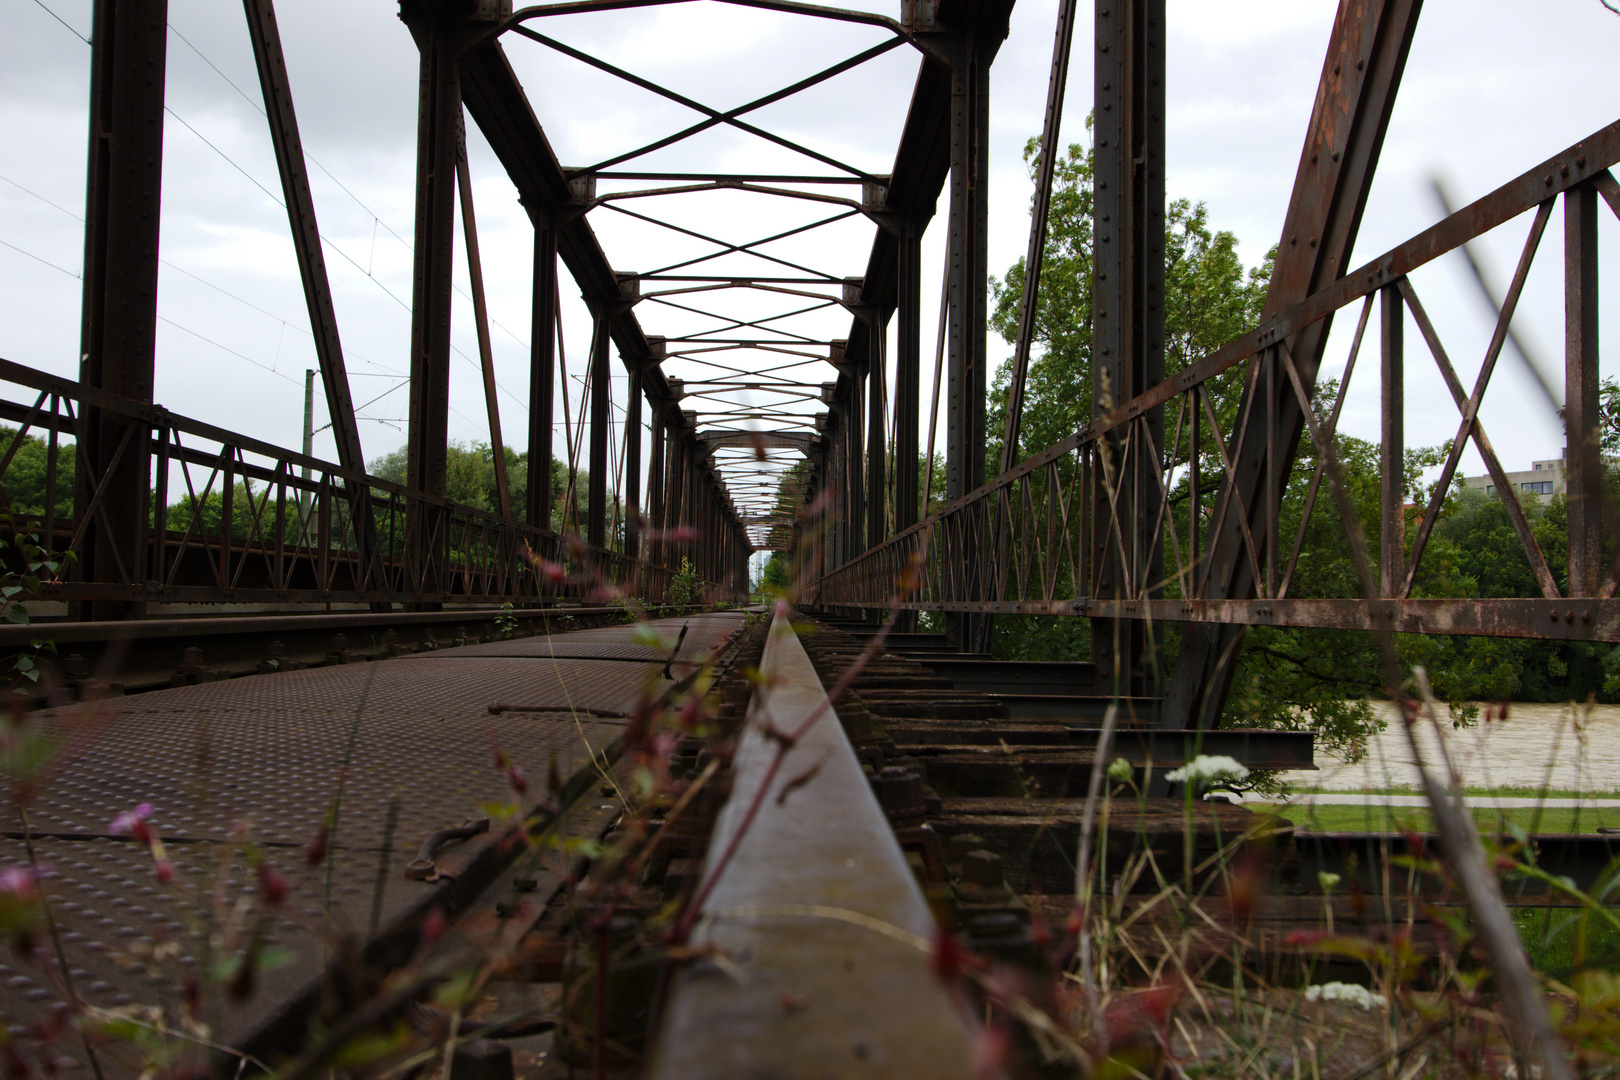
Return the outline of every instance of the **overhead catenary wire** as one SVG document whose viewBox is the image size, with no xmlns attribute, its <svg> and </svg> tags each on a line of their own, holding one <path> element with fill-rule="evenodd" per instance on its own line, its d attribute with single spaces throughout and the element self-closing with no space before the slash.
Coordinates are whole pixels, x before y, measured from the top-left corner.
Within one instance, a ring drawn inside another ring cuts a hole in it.
<svg viewBox="0 0 1620 1080">
<path fill-rule="evenodd" d="M 281 324 L 311 337 L 310 330 L 297 321 L 268 310 L 234 292 L 161 256 L 159 262 L 165 267 L 189 278 Z M 379 372 L 350 372 L 350 377 L 375 377 L 408 378 L 407 374 L 345 349 L 345 356 L 379 369 Z M 81 215 L 0 173 L 0 180 L 70 217 L 81 224 L 85 221 Z M 325 392 L 318 388 L 314 391 L 323 397 Z M 63 271 L 77 277 L 73 271 Z"/>
<path fill-rule="evenodd" d="M 224 151 L 205 136 L 170 106 L 165 103 L 164 111 L 178 122 L 229 164 L 282 209 L 286 209 L 285 202 Z M 410 305 L 384 283 L 324 234 L 320 234 L 321 242 L 375 284 L 406 311 L 410 311 Z M 261 115 L 265 115 L 264 110 L 199 49 L 170 24 L 166 24 L 168 30 L 172 32 L 253 106 Z M 325 166 L 315 162 L 319 168 L 397 239 L 404 243 L 403 239 L 332 174 Z M 40 0 L 34 1 L 86 45 L 92 45 L 91 40 L 78 32 Z M 527 403 L 506 387 L 497 383 L 498 389 L 509 397 L 519 407 L 527 411 Z M 490 321 L 527 350 L 529 345 L 497 320 Z M 452 344 L 452 351 L 471 366 L 479 367 L 464 351 Z M 473 423 L 467 416 L 452 408 L 452 412 L 468 423 Z M 466 296 L 465 291 L 456 286 L 456 291 Z M 306 153 L 305 157 L 314 162 L 313 158 Z M 227 350 L 240 357 L 234 350 Z M 412 246 L 406 243 L 407 251 Z M 31 253 L 22 252 L 32 257 Z"/>
</svg>

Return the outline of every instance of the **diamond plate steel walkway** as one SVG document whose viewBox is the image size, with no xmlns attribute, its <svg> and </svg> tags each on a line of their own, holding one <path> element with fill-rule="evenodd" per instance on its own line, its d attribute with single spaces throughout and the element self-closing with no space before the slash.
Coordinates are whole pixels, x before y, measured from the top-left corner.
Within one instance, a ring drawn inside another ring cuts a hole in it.
<svg viewBox="0 0 1620 1080">
<path fill-rule="evenodd" d="M 59 751 L 31 796 L 8 778 L 7 802 L 17 795 L 28 805 L 34 854 L 47 883 L 73 988 L 89 1007 L 112 1010 L 164 1005 L 173 1024 L 221 925 L 240 925 L 261 882 L 246 852 L 249 841 L 289 889 L 263 941 L 280 958 L 260 973 L 254 995 L 209 1017 L 212 1040 L 240 1046 L 311 992 L 334 953 L 417 922 L 434 907 L 452 908 L 487 884 L 501 861 L 491 832 L 446 849 L 438 882 L 406 880 L 402 871 L 429 835 L 480 816 L 480 805 L 511 800 L 506 775 L 491 763 L 495 745 L 531 778 L 531 795 L 543 798 L 550 768 L 588 793 L 639 695 L 671 688 L 692 667 L 673 664 L 629 625 L 438 650 L 383 662 L 353 663 L 224 681 L 60 708 L 29 716 L 26 722 Z M 0 967 L 0 1011 L 11 1038 L 25 1038 L 60 1005 L 63 985 L 39 966 L 7 955 Z M 697 660 L 719 649 L 743 622 L 739 612 L 661 620 L 652 624 L 672 641 L 685 628 L 676 659 Z M 112 818 L 146 802 L 173 867 L 174 881 L 162 884 L 143 844 L 108 834 Z M 29 864 L 23 827 L 14 815 L 0 835 L 0 872 Z M 311 865 L 305 851 L 334 814 L 327 861 Z M 522 711 L 492 712 L 492 704 L 517 705 Z"/>
</svg>

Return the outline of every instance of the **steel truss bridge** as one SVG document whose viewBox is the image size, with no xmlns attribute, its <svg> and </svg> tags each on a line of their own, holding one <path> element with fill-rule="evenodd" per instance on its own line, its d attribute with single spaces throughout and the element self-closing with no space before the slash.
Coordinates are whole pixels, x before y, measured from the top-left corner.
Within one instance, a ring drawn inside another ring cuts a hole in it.
<svg viewBox="0 0 1620 1080">
<path fill-rule="evenodd" d="M 871 44 L 796 82 L 727 110 L 713 108 L 550 36 L 560 16 L 617 17 L 667 0 L 565 0 L 517 10 L 499 0 L 401 0 L 420 58 L 407 478 L 368 475 L 272 0 L 243 0 L 337 450 L 331 462 L 168 411 L 154 400 L 167 2 L 95 0 L 81 365 L 77 380 L 0 360 L 0 417 L 18 430 L 0 450 L 0 494 L 29 437 L 47 454 L 42 515 L 11 514 L 14 536 L 80 556 L 24 595 L 68 604 L 68 620 L 0 629 L 8 649 L 47 633 L 68 653 L 38 724 L 73 737 L 71 771 L 28 797 L 20 831 L 0 834 L 0 867 L 53 866 L 59 961 L 10 975 L 0 995 L 10 1017 L 126 1007 L 138 993 L 182 994 L 151 950 L 180 940 L 191 891 L 259 888 L 195 796 L 201 769 L 227 812 L 252 822 L 308 924 L 263 911 L 299 962 L 267 975 L 260 1001 L 221 1005 L 209 1059 L 220 1076 L 269 1058 L 306 1077 L 350 1034 L 416 1000 L 393 991 L 323 1016 L 342 975 L 422 970 L 424 927 L 437 912 L 519 943 L 530 982 L 563 984 L 581 939 L 562 902 L 577 884 L 571 865 L 518 866 L 522 830 L 593 842 L 625 820 L 650 696 L 674 714 L 709 692 L 725 752 L 681 736 L 664 762 L 686 791 L 657 824 L 669 845 L 627 889 L 681 902 L 693 944 L 750 964 L 754 985 L 669 957 L 655 1043 L 642 1002 L 611 1041 L 647 1049 L 638 1076 L 801 1075 L 805 1061 L 848 1061 L 846 1075 L 968 1075 L 972 1034 L 925 964 L 941 895 L 968 939 L 1024 943 L 1041 894 L 1072 911 L 1081 799 L 1110 745 L 1142 780 L 1208 749 L 1265 769 L 1312 768 L 1310 733 L 1215 730 L 1245 629 L 1254 625 L 1620 642 L 1620 553 L 1599 457 L 1598 219 L 1620 210 L 1618 121 L 1377 257 L 1351 256 L 1422 6 L 1419 0 L 1340 0 L 1259 327 L 1173 373 L 1165 359 L 1165 0 L 1101 0 L 1095 18 L 1094 414 L 1082 428 L 1020 461 L 1018 447 L 1055 155 L 1041 155 L 1001 461 L 987 462 L 987 145 L 991 66 L 1007 33 L 1012 0 L 904 0 L 894 16 L 784 0 L 726 2 L 857 28 Z M 1555 576 L 1479 417 L 1534 260 L 1561 258 L 1547 230 L 1563 232 L 1568 573 Z M 494 152 L 534 228 L 528 424 L 510 441 L 500 422 L 467 144 L 469 119 Z M 687 108 L 696 119 L 654 142 L 579 166 L 560 163 L 508 57 L 519 48 L 558 55 Z M 1412 595 L 1450 482 L 1469 445 L 1485 460 L 1542 593 L 1531 599 L 1427 599 Z M 874 174 L 778 133 L 755 114 L 889 54 L 914 56 L 916 72 L 890 171 Z M 1364 581 L 1356 598 L 1298 596 L 1295 576 L 1313 513 L 1354 521 L 1333 450 L 1345 394 L 1363 349 L 1377 354 L 1383 475 L 1378 520 L 1347 529 Z M 1527 218 L 1530 226 L 1478 375 L 1465 384 L 1409 275 L 1493 230 Z M 492 511 L 448 499 L 452 271 L 458 236 L 468 264 L 499 499 Z M 1408 330 L 1449 386 L 1458 421 L 1433 498 L 1411 514 L 1402 475 Z M 763 549 L 793 553 L 799 606 L 822 620 L 802 644 L 780 611 L 770 629 L 729 610 L 628 628 L 613 600 L 712 606 L 746 599 L 749 555 Z M 993 618 L 1012 614 L 1092 619 L 1090 663 L 996 663 L 984 654 Z M 565 286 L 589 304 L 588 407 L 559 446 L 552 425 L 566 362 L 559 309 Z M 774 170 L 653 171 L 640 159 L 722 128 L 752 135 Z M 1122 839 L 1182 852 L 1244 828 L 1242 807 L 1214 807 L 1200 826 L 1146 800 Z M 696 252 L 635 273 L 612 261 L 592 225 L 611 214 L 677 232 Z M 604 997 L 594 1011 L 569 1001 L 552 1075 L 607 1075 Z M 507 835 L 452 828 L 473 800 L 522 796 L 506 754 L 554 787 Z M 174 889 L 138 886 L 153 869 L 142 845 L 103 836 L 110 816 L 146 800 L 172 846 Z M 944 204 L 943 307 L 930 396 L 922 345 L 923 237 Z M 778 243 L 870 222 L 865 266 L 811 267 Z M 1607 837 L 1540 837 L 1545 865 L 1589 885 L 1611 864 Z M 781 216 L 761 234 L 696 223 L 687 208 L 711 193 L 744 194 Z M 1056 146 L 1078 4 L 1060 0 L 1042 144 Z M 925 404 L 945 416 L 943 507 L 918 490 Z M 325 883 L 300 860 L 348 783 L 349 815 Z M 1390 847 L 1367 846 L 1295 854 L 1374 881 Z M 808 770 L 778 768 L 784 716 L 819 716 L 833 685 L 845 691 L 803 735 Z M 571 491 L 588 474 L 580 536 L 553 529 L 555 461 Z M 1334 318 L 1355 320 L 1344 375 L 1330 401 L 1320 390 Z M 1301 458 L 1314 462 L 1300 525 L 1284 531 L 1284 494 Z M 149 971 L 102 942 L 121 921 L 155 962 Z M 87 1041 L 70 1051 L 121 1076 L 142 1069 Z M 354 954 L 326 951 L 329 917 L 357 933 Z M 507 444 L 527 450 L 526 498 L 505 470 Z M 1242 384 L 1237 409 L 1218 413 L 1211 390 L 1220 378 Z M 1161 670 L 1160 630 L 1183 623 L 1175 667 Z M 612 409 L 613 352 L 631 386 L 622 420 Z M 190 622 L 165 615 L 184 604 L 237 606 Z M 909 612 L 942 613 L 945 633 L 915 634 Z M 589 932 L 593 956 L 618 932 L 606 917 Z M 878 616 L 899 609 L 899 625 L 875 652 Z M 157 692 L 107 704 L 111 681 Z M 1107 735 L 1121 701 L 1137 721 Z M 1306 897 L 1304 919 L 1338 898 Z M 780 172 L 783 152 L 814 163 Z"/>
<path fill-rule="evenodd" d="M 1335 21 L 1260 326 L 1167 378 L 1164 357 L 1164 14 L 1151 0 L 1095 9 L 1094 418 L 1058 444 L 1016 460 L 1053 161 L 1042 155 L 1001 462 L 987 468 L 987 149 L 991 65 L 1009 26 L 1006 0 L 906 0 L 896 17 L 781 0 L 748 0 L 748 6 L 859 26 L 875 44 L 799 81 L 730 110 L 717 110 L 547 35 L 554 18 L 643 7 L 629 0 L 575 0 L 512 11 L 498 1 L 406 0 L 400 10 L 421 52 L 407 474 L 402 485 L 367 475 L 283 53 L 270 0 L 247 0 L 248 23 L 339 458 L 327 462 L 169 412 L 153 401 L 166 33 L 163 0 L 107 0 L 96 5 L 81 368 L 77 382 L 6 361 L 0 377 L 22 391 L 0 409 L 20 429 L 0 463 L 0 481 L 25 436 L 78 445 L 72 520 L 58 520 L 55 468 L 38 529 L 81 558 L 38 591 L 88 621 L 139 618 L 148 602 L 402 605 L 419 611 L 447 603 L 542 603 L 609 589 L 661 601 L 684 557 L 718 600 L 742 596 L 751 551 L 795 550 L 804 602 L 830 609 L 943 611 L 960 649 L 983 649 L 996 614 L 1064 615 L 1094 620 L 1095 659 L 1124 692 L 1167 695 L 1165 716 L 1206 727 L 1217 717 L 1245 626 L 1265 625 L 1620 640 L 1616 566 L 1603 563 L 1598 449 L 1597 218 L 1619 208 L 1620 126 L 1608 126 L 1386 253 L 1357 262 L 1351 254 L 1422 5 L 1345 0 Z M 1479 417 L 1522 287 L 1550 224 L 1563 236 L 1569 549 L 1567 581 L 1555 580 Z M 1331 450 L 1344 394 L 1368 333 L 1382 392 L 1382 518 L 1367 524 L 1374 581 L 1361 599 L 1301 597 L 1293 584 L 1305 527 L 1337 491 Z M 500 428 L 466 148 L 469 119 L 492 147 L 534 227 L 529 425 L 514 437 Z M 546 49 L 687 108 L 697 119 L 660 140 L 581 167 L 560 164 L 508 60 L 508 49 Z M 1543 594 L 1531 599 L 1420 599 L 1411 594 L 1447 486 L 1471 444 L 1492 474 Z M 875 175 L 756 124 L 752 114 L 898 49 L 917 56 L 916 77 L 891 170 Z M 1410 272 L 1523 215 L 1533 221 L 1479 375 L 1466 385 L 1410 281 Z M 452 266 L 459 227 L 469 265 L 501 504 L 491 512 L 446 499 Z M 588 433 L 569 440 L 569 485 L 586 468 L 582 536 L 571 543 L 551 527 L 562 270 L 590 306 Z M 1408 329 L 1449 386 L 1459 418 L 1440 482 L 1408 541 L 1401 470 Z M 945 411 L 945 506 L 919 521 L 918 459 L 927 368 L 921 346 L 922 238 L 942 202 L 947 255 L 932 408 Z M 804 173 L 638 171 L 639 158 L 719 128 L 745 132 L 770 153 L 790 152 L 815 166 Z M 604 214 L 627 215 L 699 242 L 700 254 L 645 272 L 617 269 L 591 227 Z M 874 226 L 865 267 L 814 268 L 774 253 L 773 243 L 862 216 Z M 680 224 L 693 197 L 742 191 L 783 209 L 782 226 L 754 239 Z M 1056 142 L 1076 7 L 1065 2 L 1058 21 L 1043 137 Z M 1302 446 L 1318 451 L 1303 521 L 1292 537 L 1280 530 L 1282 492 Z M 1344 379 L 1331 403 L 1316 396 L 1331 325 L 1340 314 L 1356 322 Z M 1240 409 L 1224 424 L 1211 407 L 1209 381 L 1232 371 L 1244 380 Z M 1187 623 L 1174 672 L 1158 672 L 1156 625 Z M 527 501 L 513 506 L 502 448 L 527 448 Z M 622 421 L 611 409 L 612 351 L 631 383 Z M 219 528 L 203 525 L 205 497 L 239 485 L 248 499 L 225 498 Z M 178 528 L 163 507 L 188 494 L 193 520 Z M 529 573 L 523 549 L 571 574 Z M 756 315 L 725 315 L 717 309 L 745 294 Z M 701 364 L 702 378 L 669 378 L 673 363 Z M 683 332 L 649 333 L 679 315 Z M 915 590 L 895 586 L 914 563 Z"/>
</svg>

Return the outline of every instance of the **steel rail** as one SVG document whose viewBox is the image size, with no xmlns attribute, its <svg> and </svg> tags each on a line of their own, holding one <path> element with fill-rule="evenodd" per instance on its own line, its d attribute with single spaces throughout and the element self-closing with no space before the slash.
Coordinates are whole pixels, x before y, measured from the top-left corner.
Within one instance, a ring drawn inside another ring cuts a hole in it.
<svg viewBox="0 0 1620 1080">
<path fill-rule="evenodd" d="M 971 1033 L 943 983 L 930 972 L 929 957 L 936 923 L 835 711 L 830 705 L 789 750 L 782 747 L 781 735 L 826 702 L 826 693 L 785 612 L 777 612 L 761 660 L 761 679 L 736 751 L 732 789 L 709 843 L 710 856 L 732 852 L 706 896 L 690 946 L 699 956 L 709 949 L 742 962 L 747 979 L 722 976 L 709 964 L 688 965 L 672 975 L 661 1026 L 646 1068 L 649 1080 L 722 1076 L 801 1076 L 806 1062 L 843 1063 L 838 1075 L 954 1078 L 974 1076 Z M 761 987 L 787 988 L 813 1002 L 813 1010 L 803 1014 Z M 904 1007 L 874 1011 L 875 1002 L 904 1002 Z"/>
</svg>

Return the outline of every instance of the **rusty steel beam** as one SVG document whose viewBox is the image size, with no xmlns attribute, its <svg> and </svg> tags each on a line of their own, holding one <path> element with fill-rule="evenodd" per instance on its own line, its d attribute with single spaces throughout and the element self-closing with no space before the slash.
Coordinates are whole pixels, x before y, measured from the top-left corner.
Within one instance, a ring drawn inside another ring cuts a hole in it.
<svg viewBox="0 0 1620 1080">
<path fill-rule="evenodd" d="M 1380 362 L 1382 437 L 1380 445 L 1381 497 L 1380 574 L 1381 595 L 1387 597 L 1399 595 L 1406 573 L 1405 559 L 1404 410 L 1404 334 L 1405 302 L 1398 287 L 1388 286 L 1380 290 Z"/>
<path fill-rule="evenodd" d="M 1589 598 L 1556 599 L 1471 598 L 1451 599 L 1255 599 L 1237 600 L 1190 600 L 922 601 L 910 600 L 900 605 L 905 609 L 1011 615 L 1075 616 L 1106 619 L 1168 621 L 1201 624 L 1353 630 L 1377 630 L 1438 635 L 1470 635 L 1552 640 L 1620 642 L 1620 600 Z"/>
<path fill-rule="evenodd" d="M 1331 37 L 1262 316 L 1270 320 L 1341 280 L 1347 268 L 1421 9 L 1421 0 L 1342 0 Z M 1260 362 L 1263 375 L 1245 395 L 1241 414 L 1265 418 L 1247 425 L 1233 453 L 1237 486 L 1222 484 L 1208 541 L 1207 599 L 1238 599 L 1259 594 L 1265 583 L 1255 577 L 1245 552 L 1245 532 L 1256 536 L 1269 565 L 1277 557 L 1274 533 L 1278 494 L 1296 453 L 1305 419 L 1289 382 L 1279 376 L 1281 350 L 1273 348 Z M 1213 727 L 1217 723 L 1236 667 L 1243 630 L 1241 625 L 1194 626 L 1183 638 L 1168 690 L 1163 722 L 1174 726 Z M 1330 315 L 1304 327 L 1287 343 L 1306 391 L 1312 391 L 1331 324 Z"/>
<path fill-rule="evenodd" d="M 1034 191 L 1030 233 L 1026 249 L 1025 271 L 1009 388 L 1005 431 L 999 471 L 1005 471 L 1016 463 L 1029 358 L 1037 317 L 1040 274 L 1043 266 L 1051 193 L 1056 161 L 1062 153 L 1059 137 L 1078 0 L 1060 0 Z M 1157 97 L 1162 109 L 1163 77 L 1161 54 Z M 1100 9 L 1099 20 L 1106 19 L 1105 9 Z M 1115 22 L 1125 15 L 1123 7 Z"/>
<path fill-rule="evenodd" d="M 557 273 L 557 233 L 548 218 L 535 224 L 530 355 L 530 382 L 526 506 L 526 521 L 532 525 L 548 529 L 555 494 L 553 488 L 554 429 L 553 424 L 556 373 Z"/>
<path fill-rule="evenodd" d="M 1602 554 L 1603 526 L 1601 507 L 1604 480 L 1601 454 L 1599 340 L 1598 247 L 1598 194 L 1596 184 L 1586 183 L 1564 192 L 1565 348 L 1565 418 L 1566 430 L 1568 557 L 1567 591 L 1570 596 L 1597 596 L 1604 573 Z"/>
<path fill-rule="evenodd" d="M 624 553 L 634 559 L 642 559 L 641 542 L 641 460 L 643 397 L 641 368 L 632 368 L 629 379 L 624 436 L 625 455 L 624 472 L 624 510 L 625 534 Z"/>
<path fill-rule="evenodd" d="M 1165 153 L 1165 0 L 1117 0 L 1095 8 L 1095 149 L 1092 411 L 1095 418 L 1163 381 L 1165 367 L 1164 257 Z M 1146 409 L 1142 424 L 1111 433 L 1100 455 L 1109 463 L 1095 492 L 1093 563 L 1102 567 L 1098 590 L 1103 597 L 1134 596 L 1143 586 L 1162 596 L 1163 546 L 1151 524 L 1160 465 L 1143 440 L 1145 434 L 1153 447 L 1164 447 L 1163 408 Z M 1092 658 L 1106 686 L 1126 696 L 1158 696 L 1161 679 L 1160 651 L 1148 623 L 1099 620 L 1092 624 Z"/>
<path fill-rule="evenodd" d="M 407 488 L 440 499 L 447 491 L 449 393 L 457 148 L 462 123 L 458 65 L 459 23 L 419 5 L 402 2 L 401 13 L 420 51 L 411 321 L 410 384 L 407 437 Z M 441 584 L 441 516 L 423 505 L 408 524 L 405 541 L 406 561 L 412 580 L 431 590 Z"/>
<path fill-rule="evenodd" d="M 882 543 L 887 534 L 886 469 L 889 450 L 886 435 L 886 352 L 887 312 L 872 311 L 867 328 L 869 344 L 866 380 L 867 423 L 866 427 L 867 459 L 865 484 L 866 504 L 865 546 L 874 547 Z"/>
<path fill-rule="evenodd" d="M 87 386 L 142 403 L 153 401 L 168 0 L 96 0 L 92 16 L 92 48 L 82 307 L 80 381 Z M 84 522 L 78 576 L 90 584 L 137 581 L 145 578 L 149 474 L 148 427 L 91 405 L 84 413 L 76 461 L 75 494 L 76 518 Z M 95 619 L 139 617 L 145 606 L 138 601 L 84 604 L 80 616 Z M 84 520 L 93 502 L 97 509 L 89 521 Z"/>
<path fill-rule="evenodd" d="M 893 534 L 900 534 L 917 523 L 920 512 L 917 467 L 921 452 L 919 439 L 921 370 L 920 306 L 921 302 L 921 229 L 913 219 L 907 217 L 898 238 L 895 371 L 894 378 L 894 487 Z"/>
<path fill-rule="evenodd" d="M 324 393 L 339 463 L 347 469 L 365 472 L 365 460 L 332 297 L 303 149 L 272 0 L 243 0 L 265 111 L 275 153 Z M 352 520 L 358 524 L 356 540 L 362 564 L 373 574 L 381 575 L 380 553 L 368 486 L 349 484 L 347 494 Z"/>
<path fill-rule="evenodd" d="M 364 470 L 365 462 L 333 302 L 279 31 L 272 0 L 243 0 L 245 11 L 295 249 L 339 462 L 347 468 Z"/>
<path fill-rule="evenodd" d="M 986 43 L 975 29 L 954 35 L 950 93 L 950 161 L 947 257 L 948 264 L 946 498 L 956 498 L 978 486 L 984 478 L 986 444 L 988 228 L 988 184 L 989 66 L 999 40 Z"/>
<path fill-rule="evenodd" d="M 496 380 L 476 219 L 464 132 L 458 124 L 456 163 L 457 180 L 476 331 L 492 456 L 500 513 L 505 520 L 513 519 L 504 443 L 499 412 L 498 389 Z"/>
<path fill-rule="evenodd" d="M 595 312 L 589 364 L 590 400 L 590 425 L 588 451 L 587 542 L 596 547 L 605 547 L 607 536 L 607 500 L 609 465 L 608 439 L 611 416 L 611 374 L 609 360 L 610 333 L 608 327 L 612 315 L 607 305 L 600 305 Z"/>
</svg>

